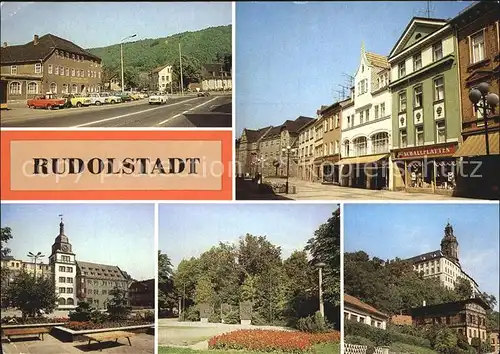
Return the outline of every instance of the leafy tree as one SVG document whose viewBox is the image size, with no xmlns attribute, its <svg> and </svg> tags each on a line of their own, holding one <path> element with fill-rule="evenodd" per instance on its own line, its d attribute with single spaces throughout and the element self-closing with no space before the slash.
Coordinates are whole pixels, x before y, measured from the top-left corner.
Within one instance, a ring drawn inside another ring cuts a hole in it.
<svg viewBox="0 0 500 354">
<path fill-rule="evenodd" d="M 107 307 L 107 311 L 111 319 L 126 319 L 130 313 L 131 309 L 128 305 L 127 291 L 116 287 L 108 293 L 113 297 L 109 301 Z"/>
<path fill-rule="evenodd" d="M 457 283 L 455 286 L 455 291 L 460 299 L 463 300 L 469 299 L 471 298 L 473 294 L 471 284 L 469 280 L 461 277 L 459 278 L 458 279 Z"/>
<path fill-rule="evenodd" d="M 201 64 L 198 59 L 184 55 L 182 57 L 182 76 L 183 88 L 187 87 L 191 83 L 197 83 L 201 81 Z M 172 66 L 172 79 L 175 82 L 180 82 L 181 74 L 179 61 L 175 61 Z"/>
<path fill-rule="evenodd" d="M 210 280 L 207 276 L 203 276 L 198 279 L 195 292 L 195 302 L 198 304 L 214 304 L 215 296 L 215 292 L 214 287 Z"/>
<path fill-rule="evenodd" d="M 456 348 L 458 339 L 454 331 L 447 327 L 442 327 L 437 333 L 435 338 L 434 349 L 440 352 L 445 353 L 448 349 Z"/>
<path fill-rule="evenodd" d="M 161 251 L 158 251 L 158 305 L 159 309 L 166 309 L 169 314 L 171 313 L 173 309 L 177 306 L 177 296 L 176 298 L 177 291 L 174 287 L 173 278 L 173 274 L 172 265 L 170 260 L 167 254 L 162 254 Z"/>
<path fill-rule="evenodd" d="M 240 298 L 239 298 L 241 302 L 248 301 L 253 302 L 255 299 L 256 295 L 255 276 L 247 275 L 249 276 L 246 276 L 240 288 Z"/>
<path fill-rule="evenodd" d="M 23 270 L 16 277 L 14 281 L 7 290 L 7 301 L 22 312 L 23 321 L 28 317 L 33 317 L 41 310 L 50 313 L 55 309 L 57 298 L 55 294 L 55 287 L 53 282 L 46 277 L 38 277 L 35 281 L 35 278 Z"/>
<path fill-rule="evenodd" d="M 10 227 L 2 227 L 0 230 L 0 242 L 1 250 L 0 248 L 1 257 L 4 257 L 10 254 L 11 250 L 10 249 L 6 247 L 7 242 L 13 238 L 12 235 L 11 231 L 12 231 Z"/>
</svg>

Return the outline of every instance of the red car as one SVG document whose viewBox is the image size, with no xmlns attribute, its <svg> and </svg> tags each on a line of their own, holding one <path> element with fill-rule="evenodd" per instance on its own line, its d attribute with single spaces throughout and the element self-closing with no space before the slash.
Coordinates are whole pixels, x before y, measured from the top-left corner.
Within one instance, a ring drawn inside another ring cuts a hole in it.
<svg viewBox="0 0 500 354">
<path fill-rule="evenodd" d="M 46 94 L 45 96 L 41 96 L 31 99 L 27 100 L 27 105 L 28 107 L 33 109 L 38 108 L 45 108 L 50 110 L 54 108 L 63 108 L 66 102 L 67 101 L 63 98 L 58 98 L 56 95 L 52 94 Z"/>
</svg>

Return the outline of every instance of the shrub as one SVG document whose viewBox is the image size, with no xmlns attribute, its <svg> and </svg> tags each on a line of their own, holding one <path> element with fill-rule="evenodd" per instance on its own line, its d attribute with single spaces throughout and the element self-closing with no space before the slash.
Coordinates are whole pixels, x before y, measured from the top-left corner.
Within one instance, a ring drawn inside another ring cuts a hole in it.
<svg viewBox="0 0 500 354">
<path fill-rule="evenodd" d="M 303 332 L 308 332 L 312 333 L 323 332 L 327 330 L 327 326 L 325 321 L 323 317 L 319 311 L 313 316 L 309 316 L 304 318 L 301 318 L 297 321 L 296 328 Z"/>
<path fill-rule="evenodd" d="M 323 343 L 338 343 L 340 340 L 340 332 L 335 332 L 315 334 L 309 333 L 279 331 L 273 330 L 239 330 L 213 337 L 209 341 L 209 349 L 240 350 L 262 351 L 267 352 L 276 351 L 297 353 L 309 350 L 313 345 Z"/>
<path fill-rule="evenodd" d="M 216 312 L 213 312 L 208 319 L 209 322 L 212 323 L 221 323 L 221 318 L 220 313 Z"/>
<path fill-rule="evenodd" d="M 199 312 L 195 306 L 190 306 L 192 307 L 189 307 L 184 310 L 179 317 L 179 320 L 182 321 L 191 321 L 193 322 L 200 321 L 200 316 Z"/>
<path fill-rule="evenodd" d="M 113 297 L 109 301 L 107 307 L 107 311 L 111 319 L 117 320 L 120 319 L 126 319 L 131 312 L 131 308 L 126 304 L 128 303 L 127 296 L 127 291 L 116 287 L 108 293 Z"/>
<path fill-rule="evenodd" d="M 145 322 L 149 322 L 154 323 L 155 321 L 155 315 L 154 311 L 148 310 L 142 314 L 142 318 Z"/>
<path fill-rule="evenodd" d="M 251 320 L 252 318 L 253 306 L 252 302 L 248 301 L 244 301 L 246 302 L 241 302 L 239 308 L 240 306 L 240 313 L 239 315 L 241 320 Z"/>
<path fill-rule="evenodd" d="M 373 341 L 370 340 L 364 337 L 352 335 L 347 335 L 349 336 L 345 336 L 345 343 L 353 344 L 355 345 L 372 346 L 374 345 Z"/>
<path fill-rule="evenodd" d="M 69 320 L 75 322 L 86 322 L 90 321 L 92 313 L 94 310 L 88 302 L 84 301 L 80 301 L 74 311 L 70 311 L 69 314 Z"/>
<path fill-rule="evenodd" d="M 230 311 L 224 315 L 224 323 L 229 324 L 236 324 L 240 323 L 240 317 L 239 312 L 235 310 L 232 310 Z"/>
</svg>

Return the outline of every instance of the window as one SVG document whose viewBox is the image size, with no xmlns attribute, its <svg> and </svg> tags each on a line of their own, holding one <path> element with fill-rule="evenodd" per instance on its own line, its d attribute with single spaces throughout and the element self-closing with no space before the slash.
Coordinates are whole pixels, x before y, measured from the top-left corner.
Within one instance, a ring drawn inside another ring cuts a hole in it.
<svg viewBox="0 0 500 354">
<path fill-rule="evenodd" d="M 42 64 L 40 63 L 36 63 L 35 66 L 35 74 L 41 74 L 42 72 Z"/>
<path fill-rule="evenodd" d="M 403 92 L 399 93 L 399 112 L 405 112 L 406 110 L 406 92 Z"/>
<path fill-rule="evenodd" d="M 407 130 L 405 129 L 401 129 L 400 132 L 400 147 L 407 147 Z"/>
<path fill-rule="evenodd" d="M 344 151 L 346 157 L 347 155 L 347 158 L 350 154 L 350 144 L 348 140 L 347 139 L 344 143 Z"/>
<path fill-rule="evenodd" d="M 404 77 L 406 75 L 406 71 L 405 62 L 403 61 L 404 62 L 399 63 L 398 67 L 399 77 L 400 78 Z"/>
<path fill-rule="evenodd" d="M 361 137 L 354 140 L 355 154 L 355 156 L 366 155 L 367 151 L 367 141 L 366 137 Z"/>
<path fill-rule="evenodd" d="M 69 277 L 66 278 L 66 283 L 73 283 L 73 278 Z"/>
<path fill-rule="evenodd" d="M 28 91 L 28 94 L 37 94 L 38 92 L 37 87 L 38 89 L 38 86 L 36 82 L 30 82 L 27 87 Z"/>
<path fill-rule="evenodd" d="M 433 45 L 433 61 L 437 61 L 441 59 L 442 59 L 443 55 L 442 44 L 442 42 L 439 42 Z"/>
<path fill-rule="evenodd" d="M 434 80 L 434 99 L 435 101 L 439 101 L 444 99 L 444 80 L 442 77 Z"/>
<path fill-rule="evenodd" d="M 59 270 L 60 272 L 64 272 L 65 271 L 65 267 L 63 266 L 59 266 Z"/>
<path fill-rule="evenodd" d="M 366 112 L 365 116 L 366 115 L 365 119 L 366 117 L 366 122 L 370 121 L 369 120 L 369 116 L 370 110 L 368 109 L 364 112 Z"/>
<path fill-rule="evenodd" d="M 340 115 L 336 115 L 335 118 L 335 128 L 338 128 L 339 126 L 340 121 L 339 116 Z"/>
<path fill-rule="evenodd" d="M 379 107 L 377 104 L 374 108 L 374 118 L 377 119 L 379 118 Z"/>
<path fill-rule="evenodd" d="M 21 94 L 21 84 L 18 82 L 11 82 L 9 86 L 9 93 L 13 95 L 17 95 Z"/>
<path fill-rule="evenodd" d="M 72 93 L 76 93 L 78 92 L 78 88 L 76 84 L 73 84 L 72 87 Z"/>
<path fill-rule="evenodd" d="M 80 70 L 76 70 L 76 77 L 80 77 Z"/>
<path fill-rule="evenodd" d="M 389 151 L 389 138 L 388 133 L 384 132 L 380 133 L 378 133 L 372 136 L 371 140 L 372 140 L 373 153 L 385 153 Z"/>
<path fill-rule="evenodd" d="M 413 71 L 417 71 L 422 68 L 422 62 L 421 53 L 419 53 L 413 56 Z"/>
<path fill-rule="evenodd" d="M 380 116 L 383 117 L 385 116 L 385 103 L 381 103 L 380 106 Z"/>
<path fill-rule="evenodd" d="M 80 76 L 83 77 L 85 76 L 85 70 L 81 69 L 80 72 Z"/>
<path fill-rule="evenodd" d="M 71 70 L 71 76 L 74 77 L 75 75 L 75 70 L 73 67 Z"/>
<path fill-rule="evenodd" d="M 414 88 L 414 106 L 415 108 L 419 108 L 422 107 L 422 102 L 423 97 L 422 86 L 418 86 Z"/>
<path fill-rule="evenodd" d="M 360 125 L 361 124 L 363 124 L 364 118 L 364 112 L 363 111 L 359 112 Z"/>
<path fill-rule="evenodd" d="M 59 287 L 59 293 L 66 293 L 66 288 L 64 287 Z"/>
<path fill-rule="evenodd" d="M 65 68 L 65 72 L 66 76 L 70 76 L 70 72 L 69 68 Z"/>
<path fill-rule="evenodd" d="M 98 72 L 98 78 L 101 79 L 101 72 Z"/>
<path fill-rule="evenodd" d="M 484 33 L 482 29 L 480 32 L 472 36 L 470 40 L 472 49 L 472 63 L 476 63 L 480 61 L 484 60 Z"/>
<path fill-rule="evenodd" d="M 107 290 L 103 289 L 102 291 L 102 295 L 107 295 Z"/>
<path fill-rule="evenodd" d="M 75 59 L 75 54 L 71 54 L 71 57 L 74 61 Z"/>
<path fill-rule="evenodd" d="M 59 75 L 59 66 L 55 66 L 54 70 L 55 68 L 55 75 Z M 50 66 L 49 68 L 49 74 L 50 72 Z"/>
<path fill-rule="evenodd" d="M 63 84 L 62 91 L 62 93 L 66 94 L 70 91 L 68 91 L 68 86 L 67 84 Z"/>
<path fill-rule="evenodd" d="M 423 125 L 421 125 L 415 127 L 415 141 L 417 146 L 425 145 L 424 144 L 424 130 Z"/>
<path fill-rule="evenodd" d="M 11 75 L 16 75 L 17 73 L 17 65 L 12 65 L 11 68 Z"/>
<path fill-rule="evenodd" d="M 61 283 L 65 283 L 65 279 L 67 278 L 64 277 L 59 277 L 59 282 Z"/>
<path fill-rule="evenodd" d="M 68 294 L 69 292 L 70 294 L 73 293 L 73 288 L 69 287 L 66 289 Z"/>
<path fill-rule="evenodd" d="M 90 77 L 90 70 L 87 70 L 87 77 Z"/>
<path fill-rule="evenodd" d="M 436 122 L 436 143 L 442 143 L 446 142 L 446 137 L 445 120 L 441 120 Z"/>
<path fill-rule="evenodd" d="M 65 262 L 70 262 L 70 257 L 68 256 L 63 256 L 65 255 L 61 256 L 62 261 Z"/>
<path fill-rule="evenodd" d="M 53 74 L 53 66 L 54 65 L 50 64 L 48 66 L 48 74 Z"/>
</svg>

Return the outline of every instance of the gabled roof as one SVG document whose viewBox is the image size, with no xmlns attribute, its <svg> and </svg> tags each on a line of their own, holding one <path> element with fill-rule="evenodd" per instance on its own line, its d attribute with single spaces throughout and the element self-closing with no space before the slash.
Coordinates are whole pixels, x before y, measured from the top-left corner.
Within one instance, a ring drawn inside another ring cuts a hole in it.
<svg viewBox="0 0 500 354">
<path fill-rule="evenodd" d="M 267 126 L 267 127 L 256 130 L 247 129 L 247 128 L 244 129 L 246 137 L 247 137 L 247 142 L 252 143 L 256 142 L 262 137 L 273 127 L 271 126 Z"/>
<path fill-rule="evenodd" d="M 76 261 L 77 265 L 81 272 L 86 271 L 88 273 L 83 276 L 90 278 L 99 278 L 97 279 L 105 278 L 111 280 L 126 280 L 125 276 L 118 266 L 113 266 L 109 265 L 94 263 L 90 262 Z M 102 275 L 97 275 L 98 272 Z M 94 274 L 90 274 L 92 271 Z"/>
<path fill-rule="evenodd" d="M 263 138 L 265 140 L 278 136 L 279 136 L 283 125 L 279 125 L 281 126 L 276 126 L 271 128 L 268 132 Z"/>
<path fill-rule="evenodd" d="M 158 67 L 152 70 L 152 73 L 156 73 L 159 72 L 165 68 L 172 65 L 167 64 L 164 64 L 164 65 Z"/>
<path fill-rule="evenodd" d="M 475 303 L 482 307 L 483 309 L 488 310 L 489 308 L 488 304 L 484 300 L 479 297 L 474 297 L 476 298 L 472 298 L 455 302 L 443 303 L 418 307 L 410 308 L 407 312 L 413 317 L 423 316 L 427 315 L 431 315 L 450 308 L 458 308 L 470 303 Z"/>
<path fill-rule="evenodd" d="M 282 125 L 281 130 L 285 129 L 292 133 L 296 133 L 305 125 L 311 122 L 317 120 L 314 118 L 303 116 L 299 116 L 297 119 L 293 120 L 294 121 L 290 120 L 285 121 Z"/>
<path fill-rule="evenodd" d="M 223 64 L 219 63 L 212 63 L 210 64 L 204 64 L 202 65 L 205 70 L 211 72 L 219 72 L 223 70 Z"/>
<path fill-rule="evenodd" d="M 363 310 L 369 313 L 374 314 L 387 319 L 390 317 L 386 314 L 381 312 L 372 306 L 365 303 L 353 296 L 346 294 L 345 293 L 343 297 L 344 299 L 344 304 L 347 304 L 355 307 L 361 310 Z"/>
<path fill-rule="evenodd" d="M 386 56 L 381 55 L 369 52 L 366 52 L 366 58 L 371 66 L 373 66 L 386 69 L 391 67 L 388 61 Z"/>
<path fill-rule="evenodd" d="M 413 17 L 411 21 L 410 21 L 393 48 L 390 52 L 389 57 L 391 57 L 400 52 L 410 38 L 410 36 L 418 25 L 426 24 L 426 25 L 435 27 L 436 31 L 447 24 L 447 20 L 443 19 L 417 17 Z M 420 40 L 424 39 L 426 37 L 422 37 Z"/>
<path fill-rule="evenodd" d="M 52 34 L 47 34 L 38 38 L 38 42 L 35 46 L 34 41 L 32 41 L 22 45 L 14 45 L 0 48 L 0 60 L 1 64 L 8 63 L 35 62 L 45 59 L 56 49 L 75 54 L 89 57 L 97 61 L 101 62 L 101 58 L 94 55 L 70 41 L 54 35 Z"/>
</svg>

